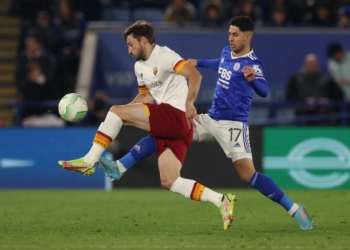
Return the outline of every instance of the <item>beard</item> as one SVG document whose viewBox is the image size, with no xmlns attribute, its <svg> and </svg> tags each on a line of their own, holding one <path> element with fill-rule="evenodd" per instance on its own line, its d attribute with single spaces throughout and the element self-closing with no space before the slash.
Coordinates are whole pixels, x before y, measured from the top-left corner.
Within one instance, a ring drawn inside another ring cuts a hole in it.
<svg viewBox="0 0 350 250">
<path fill-rule="evenodd" d="M 141 47 L 137 54 L 133 55 L 132 55 L 135 59 L 137 61 L 143 60 L 144 62 L 146 55 L 145 57 L 145 52 L 144 48 Z"/>
<path fill-rule="evenodd" d="M 241 45 L 241 46 L 237 48 L 232 50 L 235 54 L 240 53 L 244 48 L 244 44 Z"/>
</svg>

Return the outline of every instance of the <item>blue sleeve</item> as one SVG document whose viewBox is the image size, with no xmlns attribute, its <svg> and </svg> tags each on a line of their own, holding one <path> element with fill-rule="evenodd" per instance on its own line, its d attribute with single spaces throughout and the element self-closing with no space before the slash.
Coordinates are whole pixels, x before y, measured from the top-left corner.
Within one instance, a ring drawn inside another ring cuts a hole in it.
<svg viewBox="0 0 350 250">
<path fill-rule="evenodd" d="M 205 68 L 217 71 L 219 69 L 219 65 L 221 60 L 220 58 L 218 59 L 207 60 L 205 59 L 197 59 L 197 67 Z"/>
<path fill-rule="evenodd" d="M 255 78 L 250 84 L 254 90 L 256 94 L 257 94 L 262 97 L 267 97 L 269 92 L 266 80 L 262 78 L 258 77 L 259 78 Z"/>
</svg>

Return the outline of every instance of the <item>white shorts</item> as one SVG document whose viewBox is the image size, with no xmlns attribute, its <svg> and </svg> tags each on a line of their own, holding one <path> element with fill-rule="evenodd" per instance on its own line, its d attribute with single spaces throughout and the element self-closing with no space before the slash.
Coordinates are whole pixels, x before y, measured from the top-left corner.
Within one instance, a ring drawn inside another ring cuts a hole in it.
<svg viewBox="0 0 350 250">
<path fill-rule="evenodd" d="M 233 162 L 240 159 L 248 158 L 252 159 L 252 156 L 249 138 L 249 127 L 245 123 L 236 121 L 222 120 L 218 121 L 214 120 L 207 114 L 199 114 L 201 124 L 196 123 L 196 128 L 194 128 L 194 136 L 193 140 L 197 141 L 201 141 L 210 135 L 214 137 L 220 145 L 228 158 L 231 158 Z"/>
</svg>

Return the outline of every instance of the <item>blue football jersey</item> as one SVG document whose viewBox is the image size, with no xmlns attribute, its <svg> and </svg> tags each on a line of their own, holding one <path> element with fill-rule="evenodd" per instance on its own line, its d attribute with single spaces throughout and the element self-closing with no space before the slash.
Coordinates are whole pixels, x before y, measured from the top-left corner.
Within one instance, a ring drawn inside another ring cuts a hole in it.
<svg viewBox="0 0 350 250">
<path fill-rule="evenodd" d="M 216 120 L 225 120 L 240 121 L 248 124 L 248 118 L 254 93 L 262 89 L 265 94 L 260 94 L 263 96 L 268 93 L 267 84 L 264 74 L 263 67 L 253 50 L 247 54 L 239 57 L 234 57 L 231 48 L 228 46 L 223 49 L 221 56 L 221 59 L 218 70 L 218 75 L 213 102 L 209 112 L 210 117 Z M 242 70 L 245 65 L 255 69 L 255 78 L 253 82 L 248 82 L 245 78 Z"/>
</svg>

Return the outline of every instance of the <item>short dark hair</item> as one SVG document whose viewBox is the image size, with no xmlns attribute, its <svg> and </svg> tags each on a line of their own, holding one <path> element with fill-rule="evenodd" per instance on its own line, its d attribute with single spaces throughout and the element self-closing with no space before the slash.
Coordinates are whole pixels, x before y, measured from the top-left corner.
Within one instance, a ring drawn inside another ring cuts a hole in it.
<svg viewBox="0 0 350 250">
<path fill-rule="evenodd" d="M 338 43 L 331 43 L 328 45 L 327 52 L 327 56 L 330 58 L 332 58 L 335 54 L 344 50 L 342 46 Z"/>
<path fill-rule="evenodd" d="M 254 32 L 254 23 L 250 17 L 241 15 L 242 16 L 238 16 L 231 19 L 229 23 L 231 27 L 232 26 L 235 26 L 239 28 L 240 30 L 240 31 L 244 32 L 249 31 Z"/>
<path fill-rule="evenodd" d="M 147 38 L 149 42 L 149 43 L 154 44 L 155 42 L 155 38 L 156 34 L 155 30 L 150 24 L 143 20 L 138 20 L 140 21 L 137 21 L 133 24 L 127 28 L 125 30 L 123 35 L 126 42 L 128 36 L 132 34 L 134 38 L 136 38 L 139 42 L 142 36 L 143 36 Z"/>
</svg>

